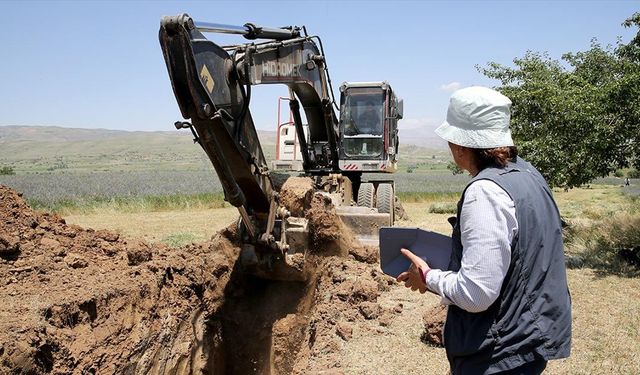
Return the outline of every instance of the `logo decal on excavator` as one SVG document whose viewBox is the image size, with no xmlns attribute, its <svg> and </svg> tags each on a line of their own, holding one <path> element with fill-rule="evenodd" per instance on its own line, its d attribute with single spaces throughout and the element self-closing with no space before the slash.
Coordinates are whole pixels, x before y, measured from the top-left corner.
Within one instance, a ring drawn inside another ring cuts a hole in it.
<svg viewBox="0 0 640 375">
<path fill-rule="evenodd" d="M 297 77 L 300 75 L 298 66 L 296 64 L 292 63 L 276 61 L 268 61 L 263 63 L 262 68 L 262 77 Z"/>
<path fill-rule="evenodd" d="M 203 66 L 200 72 L 200 77 L 210 94 L 212 93 L 215 86 L 215 83 L 206 65 L 203 65 Z"/>
</svg>

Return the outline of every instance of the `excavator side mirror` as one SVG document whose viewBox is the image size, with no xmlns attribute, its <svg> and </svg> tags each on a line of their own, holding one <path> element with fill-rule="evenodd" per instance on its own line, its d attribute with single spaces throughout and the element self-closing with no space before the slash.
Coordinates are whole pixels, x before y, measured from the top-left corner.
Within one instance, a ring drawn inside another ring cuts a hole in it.
<svg viewBox="0 0 640 375">
<path fill-rule="evenodd" d="M 403 101 L 404 100 L 400 99 L 397 104 L 396 107 L 396 118 L 398 119 L 402 119 L 403 117 Z"/>
</svg>

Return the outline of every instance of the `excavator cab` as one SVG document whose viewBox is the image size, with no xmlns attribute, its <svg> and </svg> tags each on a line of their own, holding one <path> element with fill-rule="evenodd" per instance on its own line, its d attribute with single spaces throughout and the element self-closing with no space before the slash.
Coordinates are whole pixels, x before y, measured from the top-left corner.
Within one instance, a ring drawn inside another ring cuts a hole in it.
<svg viewBox="0 0 640 375">
<path fill-rule="evenodd" d="M 339 149 L 340 148 L 339 166 L 342 171 L 349 172 L 395 172 L 397 168 L 397 158 L 398 138 L 397 123 L 402 117 L 402 100 L 398 100 L 390 86 L 387 82 L 374 82 L 348 83 L 341 84 L 340 117 L 339 125 L 340 133 Z"/>
</svg>

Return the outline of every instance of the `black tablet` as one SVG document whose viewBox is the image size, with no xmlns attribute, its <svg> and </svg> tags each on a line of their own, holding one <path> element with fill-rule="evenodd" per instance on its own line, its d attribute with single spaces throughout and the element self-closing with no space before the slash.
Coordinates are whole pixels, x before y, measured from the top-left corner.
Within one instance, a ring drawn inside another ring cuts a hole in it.
<svg viewBox="0 0 640 375">
<path fill-rule="evenodd" d="M 400 251 L 402 247 L 408 249 L 427 262 L 432 269 L 436 269 L 447 270 L 452 250 L 451 237 L 417 228 L 389 227 L 382 227 L 379 231 L 379 243 L 381 268 L 384 273 L 390 276 L 395 277 L 408 269 L 411 263 Z"/>
</svg>

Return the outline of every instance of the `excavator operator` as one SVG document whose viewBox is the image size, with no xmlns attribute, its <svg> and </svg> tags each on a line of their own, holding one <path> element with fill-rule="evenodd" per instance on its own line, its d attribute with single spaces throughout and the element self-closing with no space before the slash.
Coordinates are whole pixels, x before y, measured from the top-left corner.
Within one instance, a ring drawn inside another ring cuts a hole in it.
<svg viewBox="0 0 640 375">
<path fill-rule="evenodd" d="M 380 124 L 381 126 L 380 118 L 378 114 L 375 109 L 374 105 L 372 101 L 367 101 L 365 111 L 358 117 L 357 126 L 361 134 L 370 134 L 377 135 L 381 134 Z"/>
</svg>

